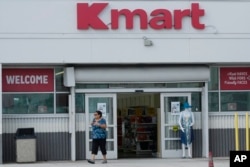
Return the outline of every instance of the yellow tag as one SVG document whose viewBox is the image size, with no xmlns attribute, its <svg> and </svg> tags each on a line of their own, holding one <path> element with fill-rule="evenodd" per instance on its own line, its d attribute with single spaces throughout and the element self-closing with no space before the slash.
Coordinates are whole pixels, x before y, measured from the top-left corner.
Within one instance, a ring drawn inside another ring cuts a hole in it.
<svg viewBox="0 0 250 167">
<path fill-rule="evenodd" d="M 148 108 L 147 113 L 147 114 L 151 116 L 155 116 L 156 114 L 155 108 Z"/>
<path fill-rule="evenodd" d="M 143 108 L 135 108 L 135 111 L 137 116 L 141 116 L 143 113 Z"/>
<path fill-rule="evenodd" d="M 174 125 L 173 127 L 173 131 L 175 131 L 175 132 L 179 130 L 179 126 L 178 125 Z"/>
</svg>

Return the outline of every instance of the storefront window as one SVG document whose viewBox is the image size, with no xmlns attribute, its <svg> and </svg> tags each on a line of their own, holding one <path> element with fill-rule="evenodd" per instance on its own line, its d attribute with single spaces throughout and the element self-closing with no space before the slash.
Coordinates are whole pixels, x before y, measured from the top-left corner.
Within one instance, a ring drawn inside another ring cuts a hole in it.
<svg viewBox="0 0 250 167">
<path fill-rule="evenodd" d="M 54 109 L 53 100 L 53 94 L 51 93 L 41 93 L 37 94 L 29 93 L 31 94 L 25 93 L 21 94 L 3 94 L 3 113 L 6 114 L 42 114 L 53 113 Z"/>
<path fill-rule="evenodd" d="M 68 101 L 68 94 L 63 94 L 64 93 L 60 94 L 56 94 L 56 113 L 68 113 L 69 106 Z"/>
<path fill-rule="evenodd" d="M 68 97 L 70 88 L 69 87 L 65 87 L 63 83 L 63 80 L 64 68 L 58 67 L 60 68 L 55 68 L 55 79 L 56 99 L 56 113 L 68 113 L 69 111 Z"/>
<path fill-rule="evenodd" d="M 193 92 L 191 96 L 192 97 L 191 101 L 192 107 L 192 111 L 198 111 L 198 112 L 202 111 L 201 100 L 201 93 L 199 92 Z"/>
<path fill-rule="evenodd" d="M 75 96 L 75 107 L 76 113 L 85 113 L 85 95 L 80 93 L 77 93 Z"/>
<path fill-rule="evenodd" d="M 219 93 L 217 92 L 209 92 L 208 95 L 208 105 L 209 111 L 213 111 L 211 112 L 215 111 L 219 111 Z"/>
<path fill-rule="evenodd" d="M 55 68 L 55 77 L 56 81 L 55 79 L 56 85 L 56 91 L 68 91 L 69 93 L 69 87 L 65 87 L 63 84 L 63 75 L 64 71 L 63 68 Z"/>
<path fill-rule="evenodd" d="M 3 69 L 3 96 L 2 100 L 3 108 L 3 114 L 45 114 L 64 113 L 68 113 L 68 100 L 69 88 L 63 85 L 63 67 L 57 68 L 34 68 L 36 69 L 28 68 L 9 68 Z"/>
<path fill-rule="evenodd" d="M 221 111 L 249 111 L 250 109 L 250 102 L 249 104 L 250 98 L 250 92 L 221 92 Z"/>
<path fill-rule="evenodd" d="M 198 88 L 203 86 L 203 83 L 199 82 L 194 82 L 196 83 L 167 83 L 166 86 L 168 88 Z"/>
<path fill-rule="evenodd" d="M 219 84 L 218 80 L 219 82 L 218 71 L 218 67 L 211 67 L 210 70 L 210 82 L 208 84 L 208 89 L 211 90 L 218 90 L 219 87 L 218 84 L 219 86 L 218 82 Z"/>
<path fill-rule="evenodd" d="M 227 67 L 211 67 L 211 79 L 208 85 L 209 87 L 208 99 L 209 111 L 212 112 L 217 112 L 244 111 L 250 111 L 250 93 L 247 88 L 247 84 L 243 84 L 243 86 L 239 85 L 242 83 L 246 83 L 244 74 L 249 70 L 247 67 L 231 67 L 233 68 Z M 221 69 L 225 70 L 222 73 Z M 221 84 L 220 85 L 219 87 L 219 80 Z M 237 73 L 238 77 L 235 77 Z M 234 84 L 235 83 L 236 83 L 239 82 L 239 84 Z"/>
<path fill-rule="evenodd" d="M 85 89 L 101 89 L 108 88 L 108 84 L 76 84 L 76 89 L 82 89 L 80 88 Z"/>
</svg>

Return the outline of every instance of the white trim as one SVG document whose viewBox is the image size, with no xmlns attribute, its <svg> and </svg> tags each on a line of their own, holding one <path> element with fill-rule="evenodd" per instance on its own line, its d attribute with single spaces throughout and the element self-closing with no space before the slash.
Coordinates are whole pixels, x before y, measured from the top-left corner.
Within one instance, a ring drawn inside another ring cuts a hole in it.
<svg viewBox="0 0 250 167">
<path fill-rule="evenodd" d="M 71 135 L 71 159 L 72 161 L 76 161 L 76 122 L 75 105 L 75 89 L 76 88 L 72 87 L 70 89 L 69 102 L 70 106 L 69 104 L 69 131 Z"/>
<path fill-rule="evenodd" d="M 112 88 L 108 89 L 75 89 L 76 93 L 131 93 L 136 93 L 136 90 L 143 90 L 143 93 L 155 92 L 155 93 L 159 92 L 160 93 L 169 92 L 167 93 L 176 92 L 202 92 L 202 88 L 127 88 L 129 89 L 123 88 Z"/>
<path fill-rule="evenodd" d="M 76 89 L 75 92 L 78 93 L 96 93 L 94 94 L 86 94 L 85 101 L 86 107 L 87 107 L 88 102 L 87 99 L 88 96 L 94 97 L 98 97 L 99 95 L 97 94 L 102 93 L 107 93 L 105 96 L 107 95 L 108 97 L 109 93 L 136 93 L 136 90 L 142 90 L 145 94 L 145 92 L 149 93 L 150 92 L 161 93 L 161 95 L 171 96 L 175 95 L 176 96 L 184 95 L 188 95 L 188 100 L 191 105 L 191 92 L 202 92 L 203 90 L 203 88 L 130 88 L 126 89 L 122 88 L 114 89 L 116 88 L 112 88 L 108 89 Z M 165 153 L 163 153 L 165 146 L 163 146 L 165 140 L 164 129 L 165 126 L 161 126 L 161 152 L 161 157 L 169 157 L 170 155 L 176 157 L 181 157 L 181 151 L 173 151 L 175 152 L 169 151 L 170 152 L 166 155 Z M 89 127 L 86 123 L 86 150 L 87 152 L 89 149 L 89 133 L 87 133 L 89 131 Z M 161 125 L 165 125 L 164 120 L 164 116 L 161 116 Z M 86 122 L 87 123 L 89 115 L 87 112 L 86 113 Z M 164 107 L 162 103 L 162 98 L 161 100 L 161 108 L 163 109 Z M 114 148 L 117 150 L 117 143 Z M 88 108 L 85 110 L 88 111 Z"/>
<path fill-rule="evenodd" d="M 122 66 L 118 67 L 84 67 L 86 68 L 80 67 L 76 67 L 74 71 L 75 75 L 75 82 L 78 83 L 142 83 L 140 82 L 149 83 L 155 83 L 178 82 L 202 82 L 209 81 L 210 77 L 210 71 L 209 66 L 205 65 L 194 65 L 184 66 L 177 65 L 175 66 L 145 66 L 139 67 L 141 66 L 135 67 L 131 66 L 125 67 Z"/>
<path fill-rule="evenodd" d="M 86 151 L 86 158 L 91 158 L 91 154 L 89 141 L 91 141 L 89 131 L 90 127 L 89 118 L 89 98 L 96 97 L 111 97 L 113 102 L 113 123 L 114 124 L 110 125 L 108 123 L 107 121 L 107 127 L 113 127 L 113 134 L 114 138 L 112 139 L 107 139 L 107 143 L 108 142 L 112 141 L 114 150 L 107 150 L 107 158 L 110 159 L 116 159 L 118 158 L 118 154 L 117 137 L 117 98 L 116 94 L 86 94 L 85 97 L 85 107 L 86 113 L 85 111 L 86 116 L 85 119 L 86 135 L 85 139 Z M 100 153 L 96 156 L 96 159 L 102 159 L 102 157 Z"/>
<path fill-rule="evenodd" d="M 209 112 L 208 116 L 209 115 L 210 116 L 211 114 L 211 116 L 215 115 L 228 116 L 234 116 L 236 112 L 239 114 L 237 115 L 240 115 L 245 116 L 246 112 L 250 112 L 250 111 L 237 111 L 226 112 L 222 111 L 224 112 L 220 112 L 216 111 L 218 112 Z"/>
<path fill-rule="evenodd" d="M 94 37 L 92 33 L 83 33 L 79 34 L 68 33 L 64 33 L 62 38 L 62 34 L 61 32 L 55 33 L 50 33 L 49 34 L 43 33 L 14 33 L 16 34 L 7 33 L 3 34 L 3 33 L 0 34 L 0 38 L 5 39 L 5 38 L 12 39 L 122 39 L 134 39 L 134 40 L 138 39 L 142 39 L 144 33 L 135 33 L 131 34 L 125 33 L 120 33 L 118 37 L 116 33 L 105 33 L 95 32 L 95 36 Z M 216 34 L 216 36 L 212 36 L 210 35 L 214 33 L 212 32 L 208 33 L 196 34 L 193 33 L 191 34 L 183 33 L 180 34 L 174 33 L 173 34 L 169 33 L 167 34 L 169 39 L 231 39 L 233 38 L 248 39 L 250 38 L 250 34 L 244 33 L 246 34 L 235 34 L 231 33 L 229 34 L 225 34 L 219 33 L 221 34 Z M 149 35 L 151 39 L 166 39 L 166 36 L 165 36 L 160 33 L 158 34 L 154 33 Z"/>
<path fill-rule="evenodd" d="M 201 116 L 202 118 L 202 125 L 201 123 L 202 129 L 202 156 L 204 157 L 208 157 L 209 153 L 209 124 L 208 107 L 208 82 L 205 82 L 205 86 L 203 87 L 202 96 L 202 111 L 203 111 Z"/>
<path fill-rule="evenodd" d="M 180 140 L 180 137 L 179 139 L 175 138 L 168 138 L 164 137 L 166 136 L 165 132 L 166 134 L 165 128 L 170 126 L 174 124 L 166 124 L 165 118 L 164 105 L 165 107 L 164 98 L 167 97 L 188 97 L 188 102 L 191 106 L 191 93 L 185 93 L 181 92 L 183 93 L 161 93 L 160 98 L 160 103 L 161 123 L 161 157 L 164 158 L 171 157 L 180 158 L 182 154 L 182 149 L 176 150 L 166 150 L 165 147 L 166 149 L 165 141 L 172 140 Z M 178 122 L 177 123 L 178 125 Z"/>
<path fill-rule="evenodd" d="M 17 119 L 26 118 L 62 118 L 69 117 L 69 114 L 67 113 L 63 114 L 3 114 L 3 119 L 8 118 L 19 118 Z"/>
</svg>

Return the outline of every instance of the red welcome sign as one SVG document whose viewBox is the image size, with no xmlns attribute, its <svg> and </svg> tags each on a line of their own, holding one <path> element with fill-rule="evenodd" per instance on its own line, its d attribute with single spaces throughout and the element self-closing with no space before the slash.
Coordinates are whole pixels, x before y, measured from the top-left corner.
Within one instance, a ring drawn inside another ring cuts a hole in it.
<svg viewBox="0 0 250 167">
<path fill-rule="evenodd" d="M 250 90 L 250 68 L 246 67 L 237 67 L 237 68 L 232 67 L 230 68 L 220 68 L 220 86 L 221 90 Z"/>
<path fill-rule="evenodd" d="M 54 91 L 54 73 L 53 69 L 3 69 L 2 74 L 2 86 L 3 92 L 49 92 Z"/>
</svg>

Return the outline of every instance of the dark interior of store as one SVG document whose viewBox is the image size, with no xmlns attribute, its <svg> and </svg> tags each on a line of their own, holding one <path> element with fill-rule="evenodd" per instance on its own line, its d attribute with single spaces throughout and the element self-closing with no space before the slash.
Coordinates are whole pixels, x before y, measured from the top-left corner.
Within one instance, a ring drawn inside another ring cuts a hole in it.
<svg viewBox="0 0 250 167">
<path fill-rule="evenodd" d="M 159 103 L 160 95 L 156 93 L 132 93 L 130 94 L 118 94 L 118 102 L 117 106 L 118 106 L 117 116 L 118 134 L 117 132 L 118 138 L 118 158 L 157 158 L 157 119 L 157 108 L 159 108 Z"/>
</svg>

